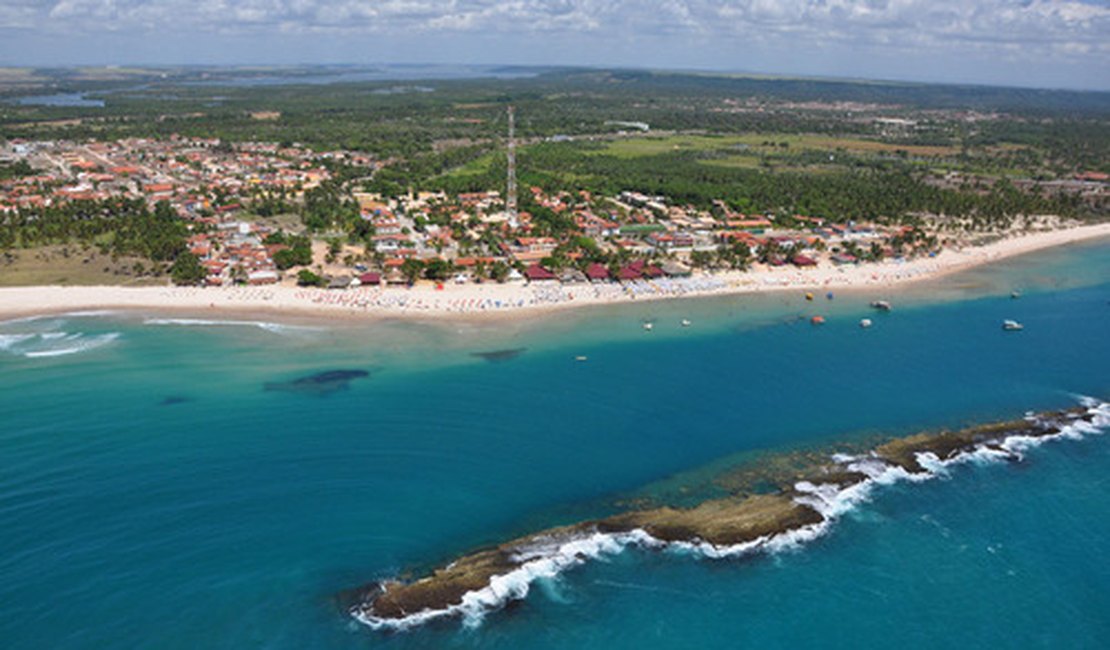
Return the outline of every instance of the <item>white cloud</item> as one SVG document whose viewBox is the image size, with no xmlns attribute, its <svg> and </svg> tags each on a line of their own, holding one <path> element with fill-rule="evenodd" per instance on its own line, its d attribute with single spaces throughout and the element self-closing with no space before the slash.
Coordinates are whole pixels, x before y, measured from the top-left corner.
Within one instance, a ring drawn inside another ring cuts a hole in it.
<svg viewBox="0 0 1110 650">
<path fill-rule="evenodd" d="M 1034 33 L 1051 40 L 1093 42 L 1110 38 L 1110 9 L 1103 3 L 1043 0 L 730 0 L 660 0 L 656 2 L 625 0 L 378 0 L 5 0 L 1 16 L 37 15 L 41 29 L 95 30 L 106 27 L 133 28 L 256 29 L 258 25 L 285 23 L 309 29 L 324 28 L 355 32 L 508 30 L 530 32 L 618 29 L 633 26 L 645 36 L 684 29 L 705 33 L 777 32 L 850 35 L 866 40 L 877 34 L 896 33 L 920 39 L 956 38 L 1019 43 Z"/>
<path fill-rule="evenodd" d="M 1110 4 L 1103 0 L 475 0 L 0 0 L 0 31 L 19 30 L 29 36 L 73 35 L 90 38 L 109 32 L 134 36 L 192 33 L 202 37 L 296 37 L 318 39 L 358 37 L 424 39 L 531 39 L 535 42 L 576 37 L 581 41 L 616 41 L 650 55 L 666 44 L 673 51 L 742 45 L 786 52 L 832 48 L 841 53 L 879 52 L 883 55 L 966 52 L 984 58 L 1079 62 L 1110 70 Z"/>
</svg>

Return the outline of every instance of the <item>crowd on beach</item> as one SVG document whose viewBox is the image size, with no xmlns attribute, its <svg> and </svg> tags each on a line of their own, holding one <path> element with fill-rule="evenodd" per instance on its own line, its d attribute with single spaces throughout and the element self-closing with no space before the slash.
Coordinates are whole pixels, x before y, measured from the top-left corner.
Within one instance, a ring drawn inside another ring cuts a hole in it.
<svg viewBox="0 0 1110 650">
<path fill-rule="evenodd" d="M 510 285 L 472 286 L 465 289 L 450 289 L 431 292 L 401 288 L 362 287 L 345 291 L 331 291 L 323 289 L 299 289 L 292 295 L 296 300 L 322 306 L 359 311 L 421 311 L 459 313 L 474 313 L 571 304 L 577 302 L 615 302 L 640 298 L 661 298 L 710 293 L 728 288 L 728 283 L 719 278 L 701 277 L 695 278 L 644 280 L 619 284 L 587 284 L 571 285 L 536 283 L 524 285 Z"/>
<path fill-rule="evenodd" d="M 687 277 L 646 279 L 622 282 L 579 283 L 539 282 L 498 284 L 494 283 L 451 285 L 419 284 L 415 286 L 363 286 L 345 289 L 303 288 L 276 286 L 251 286 L 212 288 L 167 287 L 160 290 L 167 303 L 215 308 L 256 307 L 284 309 L 295 311 L 331 311 L 353 314 L 460 314 L 509 313 L 521 310 L 717 294 L 816 288 L 885 286 L 928 277 L 990 261 L 1000 254 L 981 249 L 948 252 L 942 257 L 890 261 L 885 263 L 856 266 L 801 269 L 791 268 L 766 268 L 753 271 L 695 275 Z"/>
<path fill-rule="evenodd" d="M 654 299 L 708 294 L 725 290 L 734 285 L 719 277 L 704 276 L 685 278 L 666 278 L 618 283 L 577 284 L 539 283 L 504 285 L 473 285 L 440 289 L 425 286 L 411 287 L 360 287 L 343 290 L 332 290 L 319 288 L 253 287 L 249 286 L 212 289 L 189 287 L 166 287 L 159 292 L 168 301 L 202 304 L 207 298 L 211 308 L 234 306 L 266 306 L 313 309 L 320 308 L 352 312 L 441 312 L 465 314 L 586 303 L 620 302 L 625 300 Z"/>
<path fill-rule="evenodd" d="M 1086 239 L 1110 237 L 1110 224 L 1099 224 L 1014 238 L 979 247 L 945 251 L 934 257 L 842 266 L 757 268 L 746 272 L 735 271 L 670 278 L 641 279 L 623 282 L 577 283 L 544 282 L 474 283 L 440 285 L 426 282 L 412 286 L 364 286 L 342 289 L 305 288 L 279 285 L 214 287 L 153 287 L 83 286 L 18 287 L 0 289 L 0 314 L 23 315 L 58 310 L 114 308 L 179 309 L 201 312 L 223 309 L 245 311 L 256 309 L 306 314 L 323 313 L 356 315 L 457 314 L 510 314 L 542 309 L 690 296 L 738 294 L 771 291 L 847 288 L 885 288 L 961 270 L 1037 249 Z"/>
</svg>

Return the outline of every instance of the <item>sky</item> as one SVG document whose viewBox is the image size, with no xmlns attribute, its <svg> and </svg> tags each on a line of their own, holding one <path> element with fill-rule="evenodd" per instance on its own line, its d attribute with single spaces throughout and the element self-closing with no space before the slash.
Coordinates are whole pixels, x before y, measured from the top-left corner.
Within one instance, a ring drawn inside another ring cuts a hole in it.
<svg viewBox="0 0 1110 650">
<path fill-rule="evenodd" d="M 842 77 L 1110 90 L 1110 0 L 590 0 L 0 0 L 0 65 L 255 64 L 348 63 L 452 63 L 609 66 L 734 71 Z"/>
</svg>

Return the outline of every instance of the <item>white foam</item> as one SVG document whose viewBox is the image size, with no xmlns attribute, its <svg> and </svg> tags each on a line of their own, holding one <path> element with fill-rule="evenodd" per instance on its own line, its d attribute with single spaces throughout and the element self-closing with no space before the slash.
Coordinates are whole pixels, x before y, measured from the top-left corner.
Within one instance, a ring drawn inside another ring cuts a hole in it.
<svg viewBox="0 0 1110 650">
<path fill-rule="evenodd" d="M 835 455 L 833 460 L 848 470 L 866 475 L 865 480 L 843 487 L 834 484 L 803 481 L 795 484 L 795 502 L 810 507 L 822 516 L 822 521 L 735 545 L 718 546 L 701 540 L 670 542 L 659 540 L 641 529 L 615 534 L 596 532 L 573 538 L 541 539 L 520 549 L 514 559 L 522 564 L 504 575 L 493 577 L 487 587 L 465 594 L 461 603 L 437 610 L 427 610 L 396 619 L 374 617 L 366 604 L 352 609 L 353 617 L 374 629 L 405 630 L 445 617 L 461 617 L 467 626 L 479 625 L 485 615 L 512 601 L 526 598 L 534 581 L 555 578 L 568 569 L 590 560 L 619 553 L 629 546 L 664 550 L 713 559 L 729 559 L 760 552 L 775 553 L 796 549 L 828 533 L 837 519 L 870 499 L 874 487 L 903 482 L 922 482 L 944 476 L 950 466 L 971 462 L 995 462 L 1020 458 L 1020 452 L 1053 439 L 1078 438 L 1101 432 L 1110 426 L 1110 404 L 1086 397 L 1083 403 L 1092 422 L 1076 419 L 1062 426 L 1057 433 L 1040 436 L 1014 435 L 992 444 L 978 446 L 943 460 L 931 452 L 918 453 L 915 458 L 924 471 L 910 472 L 898 465 L 889 464 L 873 454 L 862 456 Z"/>
<path fill-rule="evenodd" d="M 35 334 L 0 334 L 0 350 L 8 351 L 19 344 L 37 337 Z"/>
<path fill-rule="evenodd" d="M 47 358 L 77 354 L 102 347 L 118 339 L 120 335 L 117 331 L 85 338 L 82 334 L 67 335 L 61 339 L 69 346 L 65 347 L 49 348 L 23 351 L 22 356 L 29 358 Z"/>
<path fill-rule="evenodd" d="M 116 315 L 118 312 L 111 310 L 85 310 L 81 311 L 76 311 L 66 312 L 56 315 L 62 317 L 89 318 L 96 318 Z"/>
<path fill-rule="evenodd" d="M 313 327 L 289 325 L 262 321 L 221 320 L 179 318 L 149 318 L 142 322 L 147 325 L 194 327 L 253 327 L 274 333 L 281 334 L 299 331 L 311 331 L 319 329 Z"/>
<path fill-rule="evenodd" d="M 32 323 L 43 321 L 61 321 L 67 318 L 84 318 L 105 317 L 115 315 L 120 312 L 109 310 L 84 310 L 82 311 L 74 311 L 51 314 L 45 314 L 21 317 L 0 321 L 0 326 L 19 324 Z"/>
<path fill-rule="evenodd" d="M 485 588 L 466 593 L 460 603 L 436 610 L 426 610 L 397 619 L 375 617 L 364 608 L 358 607 L 351 611 L 356 619 L 374 629 L 404 630 L 444 617 L 461 617 L 467 626 L 479 625 L 486 613 L 502 607 L 508 602 L 525 598 L 535 580 L 554 578 L 567 569 L 582 564 L 587 560 L 620 553 L 627 545 L 640 543 L 648 545 L 658 541 L 640 529 L 626 533 L 611 534 L 596 532 L 582 536 L 549 541 L 541 539 L 534 544 L 521 549 L 514 559 L 524 561 L 517 568 L 503 575 L 494 576 Z"/>
</svg>

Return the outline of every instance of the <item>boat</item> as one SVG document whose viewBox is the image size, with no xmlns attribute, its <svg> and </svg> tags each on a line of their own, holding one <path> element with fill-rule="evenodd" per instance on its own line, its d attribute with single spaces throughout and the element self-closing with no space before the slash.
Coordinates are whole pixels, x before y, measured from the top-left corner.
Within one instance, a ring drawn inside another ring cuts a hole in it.
<svg viewBox="0 0 1110 650">
<path fill-rule="evenodd" d="M 1002 329 L 1006 331 L 1019 331 L 1024 329 L 1023 324 L 1013 320 L 1007 319 L 1002 322 Z"/>
<path fill-rule="evenodd" d="M 653 328 L 653 323 L 651 322 L 644 322 L 642 326 L 645 331 L 651 331 Z"/>
<path fill-rule="evenodd" d="M 688 319 L 682 319 L 681 324 L 682 327 L 688 327 L 692 324 L 690 320 Z"/>
<path fill-rule="evenodd" d="M 888 301 L 882 300 L 871 301 L 870 306 L 873 308 L 883 311 L 889 311 L 892 309 L 892 305 Z"/>
<path fill-rule="evenodd" d="M 821 325 L 825 323 L 825 318 L 819 315 L 818 316 L 814 316 L 810 319 L 811 325 Z"/>
<path fill-rule="evenodd" d="M 579 355 L 575 357 L 575 361 L 580 362 L 584 362 L 588 360 L 588 357 L 584 355 Z"/>
<path fill-rule="evenodd" d="M 862 318 L 859 323 L 861 328 L 868 328 L 872 326 L 872 322 L 871 320 L 867 318 Z"/>
<path fill-rule="evenodd" d="M 826 298 L 829 300 L 833 300 L 834 298 L 834 296 L 833 292 L 827 292 L 826 294 Z"/>
<path fill-rule="evenodd" d="M 1011 292 L 1010 297 L 1013 299 L 1017 299 L 1021 297 L 1021 295 L 1020 291 L 1015 290 Z"/>
<path fill-rule="evenodd" d="M 815 298 L 814 297 L 813 293 L 809 292 L 805 293 L 805 298 L 807 301 L 811 301 Z"/>
</svg>

